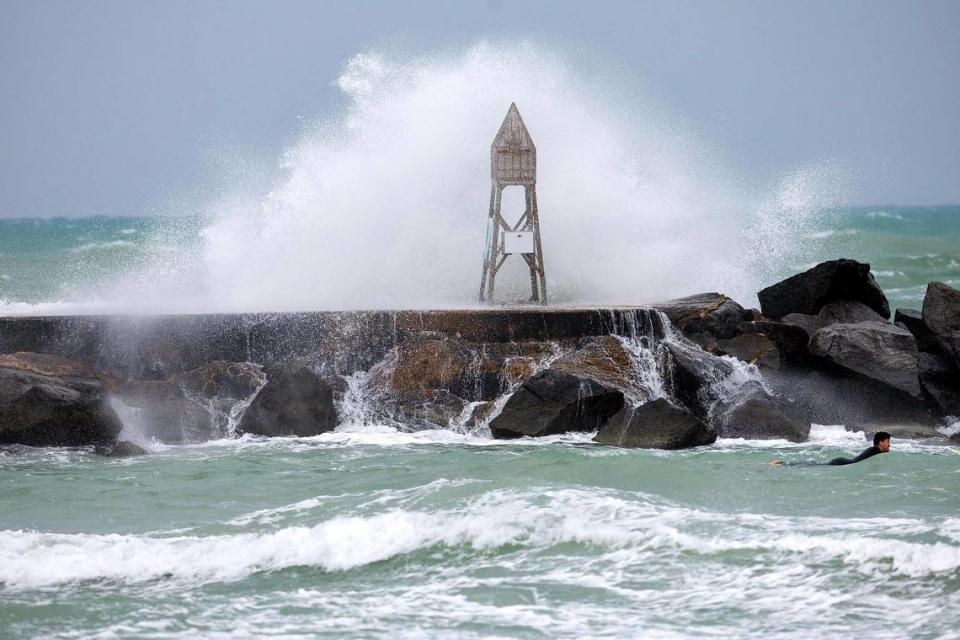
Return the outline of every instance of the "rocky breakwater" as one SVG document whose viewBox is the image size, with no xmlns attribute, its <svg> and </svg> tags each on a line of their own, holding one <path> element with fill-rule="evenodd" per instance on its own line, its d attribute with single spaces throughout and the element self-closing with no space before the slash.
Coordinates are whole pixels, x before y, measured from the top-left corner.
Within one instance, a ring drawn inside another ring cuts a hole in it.
<svg viewBox="0 0 960 640">
<path fill-rule="evenodd" d="M 938 428 L 960 412 L 960 364 L 956 347 L 960 329 L 960 292 L 942 283 L 929 283 L 922 311 L 897 309 L 892 323 L 887 299 L 873 278 L 868 264 L 842 259 L 823 263 L 758 292 L 761 309 L 745 309 L 722 294 L 705 294 L 677 301 L 666 311 L 677 328 L 712 354 L 732 356 L 758 365 L 765 383 L 778 399 L 786 414 L 804 423 L 844 424 L 851 429 L 869 431 L 883 429 L 902 436 L 939 437 Z"/>
<path fill-rule="evenodd" d="M 539 437 L 575 432 L 596 433 L 596 442 L 614 446 L 674 449 L 709 444 L 719 437 L 806 440 L 812 423 L 839 424 L 869 432 L 882 428 L 900 435 L 936 436 L 946 417 L 960 413 L 960 293 L 942 283 L 931 283 L 921 311 L 899 309 L 890 323 L 888 304 L 865 263 L 836 259 L 759 291 L 760 309 L 748 309 L 720 293 L 700 294 L 644 308 L 593 309 L 481 309 L 469 311 L 328 313 L 146 319 L 0 319 L 0 348 L 32 346 L 36 352 L 3 356 L 0 365 L 0 442 L 66 446 L 96 444 L 112 455 L 126 455 L 131 447 L 111 447 L 122 427 L 148 441 L 184 443 L 249 434 L 260 436 L 309 436 L 364 424 L 389 425 L 400 430 L 445 429 L 497 438 Z"/>
</svg>

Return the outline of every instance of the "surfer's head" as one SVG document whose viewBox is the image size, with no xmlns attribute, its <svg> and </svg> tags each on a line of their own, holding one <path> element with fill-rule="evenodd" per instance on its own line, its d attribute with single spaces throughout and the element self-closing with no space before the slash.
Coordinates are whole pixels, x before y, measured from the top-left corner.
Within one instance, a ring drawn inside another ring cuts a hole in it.
<svg viewBox="0 0 960 640">
<path fill-rule="evenodd" d="M 873 443 L 882 453 L 888 452 L 890 448 L 890 434 L 882 431 L 874 434 Z"/>
</svg>

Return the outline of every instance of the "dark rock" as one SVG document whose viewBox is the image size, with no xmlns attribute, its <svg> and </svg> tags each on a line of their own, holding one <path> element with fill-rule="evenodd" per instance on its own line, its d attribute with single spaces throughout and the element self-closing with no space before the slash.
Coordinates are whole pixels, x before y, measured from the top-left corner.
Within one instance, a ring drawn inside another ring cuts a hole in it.
<svg viewBox="0 0 960 640">
<path fill-rule="evenodd" d="M 841 259 L 821 263 L 807 271 L 793 276 L 762 290 L 758 294 L 763 314 L 776 320 L 790 313 L 816 315 L 824 305 L 838 300 L 860 301 L 885 318 L 889 318 L 890 312 L 888 301 L 871 274 L 869 265 L 846 259 Z"/>
<path fill-rule="evenodd" d="M 734 337 L 737 333 L 738 324 L 744 319 L 744 309 L 737 303 L 732 300 L 727 300 L 705 317 L 705 330 L 720 339 L 725 339 Z"/>
<path fill-rule="evenodd" d="M 919 376 L 921 386 L 930 398 L 941 415 L 949 415 L 960 416 L 960 371 L 945 357 L 935 354 L 920 352 L 918 360 Z"/>
<path fill-rule="evenodd" d="M 666 341 L 664 345 L 669 355 L 668 360 L 669 372 L 668 376 L 670 392 L 675 399 L 702 419 L 706 419 L 713 404 L 717 399 L 712 392 L 712 386 L 730 377 L 735 367 L 730 363 L 700 349 L 693 345 L 677 341 Z"/>
<path fill-rule="evenodd" d="M 603 385 L 589 378 L 583 378 L 566 372 L 549 369 L 530 378 L 508 399 L 500 414 L 490 422 L 490 428 L 495 438 L 513 438 L 523 436 L 542 436 L 575 431 L 595 431 L 623 407 L 624 397 L 621 391 Z"/>
<path fill-rule="evenodd" d="M 636 391 L 636 383 L 639 373 L 630 355 L 620 340 L 614 336 L 602 336 L 585 340 L 578 349 L 567 353 L 555 360 L 551 365 L 552 370 L 566 372 L 579 377 L 589 378 L 605 386 L 619 390 L 629 397 Z M 647 400 L 649 398 L 644 397 L 634 399 L 638 402 Z"/>
<path fill-rule="evenodd" d="M 493 412 L 496 406 L 496 401 L 475 402 L 469 415 L 464 422 L 463 426 L 469 429 L 473 429 L 480 426 L 485 423 Z"/>
<path fill-rule="evenodd" d="M 512 385 L 522 383 L 531 377 L 535 373 L 539 362 L 535 359 L 530 357 L 520 356 L 506 358 L 501 372 L 502 376 L 508 385 Z"/>
<path fill-rule="evenodd" d="M 174 379 L 186 393 L 208 400 L 223 398 L 238 400 L 245 399 L 262 386 L 264 379 L 261 368 L 254 364 L 219 361 L 213 361 L 199 368 L 176 375 Z"/>
<path fill-rule="evenodd" d="M 460 390 L 468 384 L 467 375 L 470 370 L 473 355 L 468 345 L 463 341 L 430 334 L 425 334 L 410 338 L 398 347 L 396 361 L 392 373 L 391 383 L 393 391 L 401 395 L 418 398 L 428 397 L 435 389 Z"/>
<path fill-rule="evenodd" d="M 380 376 L 385 379 L 375 384 L 395 396 L 402 402 L 416 402 L 440 390 L 445 390 L 459 397 L 472 401 L 493 400 L 518 379 L 529 377 L 539 362 L 549 354 L 549 345 L 542 343 L 485 344 L 481 347 L 465 341 L 427 332 L 408 337 L 396 350 L 393 367 L 383 369 Z"/>
<path fill-rule="evenodd" d="M 627 407 L 622 410 L 600 429 L 594 440 L 600 443 L 615 446 L 633 448 L 681 449 L 705 445 L 715 442 L 717 435 L 706 424 L 686 409 L 677 407 L 661 397 L 636 407 Z"/>
<path fill-rule="evenodd" d="M 916 397 L 920 396 L 918 372 L 916 340 L 910 332 L 890 324 L 875 322 L 863 322 L 854 324 L 835 324 L 821 329 L 813 336 L 810 346 L 811 353 L 823 357 L 844 368 L 878 381 Z"/>
<path fill-rule="evenodd" d="M 686 334 L 706 333 L 718 338 L 730 338 L 736 335 L 739 323 L 744 320 L 747 313 L 741 306 L 727 296 L 717 293 L 704 293 L 673 300 L 657 306 L 667 316 L 672 325 Z"/>
<path fill-rule="evenodd" d="M 779 322 L 767 320 L 757 320 L 755 321 L 741 323 L 738 330 L 741 335 L 756 334 L 764 335 L 774 343 L 780 365 L 803 366 L 807 364 L 810 359 L 807 349 L 810 337 L 804 329 Z"/>
<path fill-rule="evenodd" d="M 399 429 L 429 429 L 459 426 L 468 403 L 491 401 L 532 375 L 544 358 L 551 354 L 551 345 L 540 343 L 475 344 L 429 332 L 410 336 L 396 349 L 371 370 L 364 394 L 377 417 L 395 425 Z"/>
<path fill-rule="evenodd" d="M 551 346 L 544 343 L 500 343 L 479 345 L 431 332 L 421 332 L 409 336 L 380 363 L 371 370 L 364 394 L 376 416 L 402 430 L 411 430 L 464 427 L 473 428 L 477 420 L 470 421 L 473 411 L 463 420 L 468 404 L 475 402 L 490 402 L 533 375 L 542 360 L 551 354 Z"/>
<path fill-rule="evenodd" d="M 921 379 L 928 378 L 946 378 L 954 376 L 959 372 L 957 367 L 950 361 L 946 358 L 937 354 L 921 352 L 918 356 L 918 368 Z"/>
<path fill-rule="evenodd" d="M 894 317 L 895 322 L 903 325 L 913 334 L 917 341 L 919 351 L 926 352 L 937 351 L 940 346 L 936 336 L 923 321 L 921 312 L 911 309 L 896 309 Z"/>
<path fill-rule="evenodd" d="M 0 356 L 0 443 L 36 446 L 76 446 L 113 441 L 122 429 L 121 421 L 109 404 L 103 382 L 90 368 L 81 363 L 48 354 L 20 352 Z"/>
<path fill-rule="evenodd" d="M 931 281 L 928 285 L 923 303 L 922 318 L 925 324 L 934 332 L 940 335 L 947 335 L 960 330 L 960 291 L 944 283 Z"/>
<path fill-rule="evenodd" d="M 727 340 L 718 340 L 718 347 L 724 355 L 730 355 L 750 364 L 755 364 L 762 368 L 780 368 L 781 364 L 780 352 L 773 340 L 761 333 L 743 334 Z"/>
<path fill-rule="evenodd" d="M 137 426 L 145 437 L 154 438 L 166 443 L 203 442 L 228 435 L 230 416 L 237 403 L 246 400 L 263 385 L 265 378 L 261 368 L 250 363 L 236 363 L 221 361 L 214 361 L 196 369 L 169 376 L 163 380 L 129 381 L 118 392 L 123 403 L 135 409 Z"/>
<path fill-rule="evenodd" d="M 960 291 L 944 283 L 936 282 L 930 282 L 923 301 L 922 314 L 923 321 L 935 336 L 942 351 L 952 356 L 956 362 L 960 363 Z"/>
<path fill-rule="evenodd" d="M 809 438 L 810 423 L 800 421 L 784 413 L 778 404 L 758 383 L 748 382 L 738 389 L 733 397 L 726 400 L 725 404 L 718 412 L 719 430 L 724 437 L 738 437 L 750 439 L 785 439 L 795 442 L 803 442 Z"/>
<path fill-rule="evenodd" d="M 104 444 L 95 446 L 95 453 L 107 457 L 128 457 L 144 455 L 148 455 L 147 451 L 141 447 L 129 441 L 119 441 L 112 444 Z"/>
<path fill-rule="evenodd" d="M 331 387 L 302 362 L 288 361 L 265 367 L 267 381 L 245 412 L 238 426 L 238 432 L 269 436 L 311 436 L 334 430 L 337 423 L 337 416 Z"/>
<path fill-rule="evenodd" d="M 787 314 L 781 321 L 785 324 L 801 328 L 811 337 L 820 329 L 834 324 L 866 322 L 875 322 L 886 323 L 887 319 L 881 316 L 864 304 L 854 301 L 839 301 L 825 304 L 816 315 L 811 315 L 796 313 Z"/>
<path fill-rule="evenodd" d="M 675 398 L 699 417 L 715 427 L 724 437 L 771 438 L 784 438 L 795 441 L 804 441 L 809 435 L 809 424 L 795 420 L 784 413 L 779 406 L 757 382 L 748 381 L 737 386 L 729 384 L 735 373 L 734 364 L 679 342 L 667 342 L 666 346 L 670 354 L 671 366 L 671 392 Z"/>
<path fill-rule="evenodd" d="M 781 322 L 786 325 L 802 330 L 807 337 L 807 345 L 812 336 L 820 329 L 824 326 L 817 315 L 813 315 L 796 313 L 792 313 L 786 315 L 781 318 Z"/>
<path fill-rule="evenodd" d="M 824 368 L 809 372 L 787 369 L 765 371 L 764 382 L 781 401 L 779 405 L 786 415 L 800 422 L 832 425 L 842 424 L 855 431 L 868 431 L 898 424 L 914 424 L 933 427 L 941 420 L 931 412 L 920 399 L 890 388 L 884 384 L 829 363 L 824 363 Z"/>
<path fill-rule="evenodd" d="M 429 397 L 416 401 L 398 402 L 388 406 L 389 417 L 398 422 L 403 427 L 408 428 L 412 427 L 416 430 L 423 429 L 448 428 L 454 425 L 465 409 L 468 402 L 452 394 L 444 389 L 439 389 L 432 392 Z"/>
<path fill-rule="evenodd" d="M 859 301 L 840 300 L 825 304 L 820 310 L 817 315 L 823 326 L 842 323 L 871 322 L 887 323 L 890 315 L 882 316 L 868 306 Z"/>
</svg>

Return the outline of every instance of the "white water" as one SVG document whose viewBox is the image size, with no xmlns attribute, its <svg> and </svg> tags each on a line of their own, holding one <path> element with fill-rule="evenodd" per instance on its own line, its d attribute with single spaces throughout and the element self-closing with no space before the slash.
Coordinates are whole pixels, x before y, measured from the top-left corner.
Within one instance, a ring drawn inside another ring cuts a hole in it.
<svg viewBox="0 0 960 640">
<path fill-rule="evenodd" d="M 92 311 L 230 311 L 471 306 L 478 292 L 489 192 L 489 145 L 510 103 L 516 101 L 538 147 L 538 191 L 549 292 L 553 303 L 642 303 L 709 290 L 722 290 L 746 304 L 754 304 L 754 292 L 805 259 L 807 243 L 800 238 L 823 209 L 843 200 L 845 173 L 833 164 L 798 168 L 776 184 L 757 187 L 736 175 L 709 143 L 640 91 L 641 79 L 573 62 L 562 50 L 523 42 L 480 43 L 459 51 L 409 55 L 368 51 L 353 56 L 335 82 L 343 94 L 342 109 L 317 119 L 280 158 L 273 178 L 260 184 L 245 182 L 205 207 L 210 221 L 197 245 L 173 251 L 161 237 L 133 273 L 77 300 L 5 309 L 9 313 Z M 526 278 L 497 281 L 506 299 L 523 297 Z"/>
<path fill-rule="evenodd" d="M 163 578 L 192 583 L 241 579 L 257 572 L 300 566 L 316 566 L 328 571 L 343 571 L 438 545 L 483 550 L 515 545 L 534 548 L 575 542 L 596 545 L 609 553 L 624 549 L 625 567 L 655 554 L 694 553 L 706 555 L 739 550 L 792 556 L 796 560 L 823 562 L 834 558 L 865 574 L 921 576 L 948 573 L 960 569 L 960 548 L 947 542 L 917 543 L 885 539 L 892 531 L 905 536 L 932 534 L 948 541 L 956 538 L 957 525 L 954 518 L 937 525 L 906 518 L 838 519 L 737 515 L 686 509 L 639 494 L 628 499 L 616 493 L 565 489 L 534 496 L 526 492 L 499 492 L 483 494 L 463 506 L 430 513 L 398 508 L 368 516 L 330 518 L 310 527 L 296 526 L 256 533 L 204 536 L 91 535 L 0 531 L 0 584 L 16 588 L 34 588 L 88 580 L 148 581 Z M 320 508 L 324 500 L 317 499 L 273 509 L 277 515 Z M 704 526 L 721 528 L 728 535 L 700 535 L 696 531 Z M 243 523 L 261 520 L 270 514 L 257 512 Z"/>
</svg>

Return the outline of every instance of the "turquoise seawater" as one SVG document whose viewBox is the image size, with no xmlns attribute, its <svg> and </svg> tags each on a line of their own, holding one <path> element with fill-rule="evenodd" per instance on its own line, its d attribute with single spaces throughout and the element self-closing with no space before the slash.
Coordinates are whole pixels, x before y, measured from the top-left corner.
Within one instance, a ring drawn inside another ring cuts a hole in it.
<svg viewBox="0 0 960 640">
<path fill-rule="evenodd" d="M 806 234 L 802 240 L 809 243 L 817 261 L 842 257 L 847 257 L 870 263 L 875 278 L 889 299 L 891 310 L 898 308 L 920 309 L 927 283 L 938 280 L 960 289 L 960 206 L 915 208 L 901 207 L 863 208 L 836 211 L 820 220 L 819 228 Z"/>
<path fill-rule="evenodd" d="M 892 452 L 850 467 L 770 467 L 769 458 L 824 460 L 864 448 L 863 435 L 817 427 L 809 444 L 729 441 L 685 452 L 622 450 L 593 445 L 587 436 L 503 443 L 444 432 L 396 433 L 386 429 L 334 433 L 306 439 L 248 439 L 179 447 L 160 447 L 148 458 L 106 460 L 84 450 L 0 450 L 0 638 L 52 638 L 743 638 L 957 638 L 960 620 L 960 459 L 952 446 L 894 440 Z"/>
</svg>

